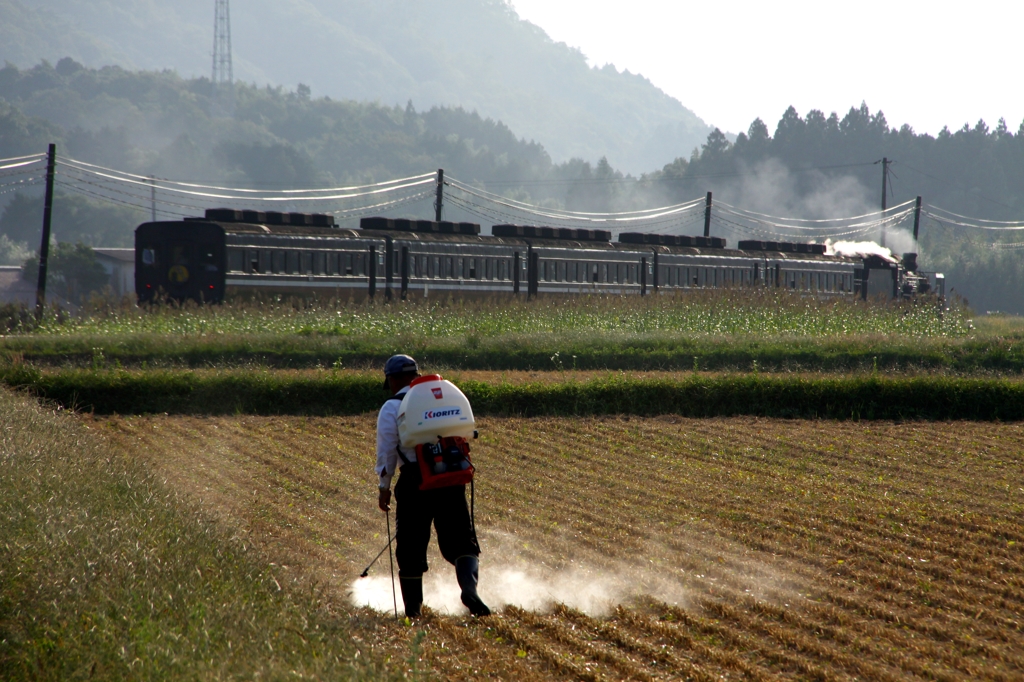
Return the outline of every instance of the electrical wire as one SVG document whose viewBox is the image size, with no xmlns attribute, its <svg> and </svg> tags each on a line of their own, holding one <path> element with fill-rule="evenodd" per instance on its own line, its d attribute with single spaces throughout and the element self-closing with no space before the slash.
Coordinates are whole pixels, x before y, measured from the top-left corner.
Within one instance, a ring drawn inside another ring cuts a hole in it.
<svg viewBox="0 0 1024 682">
<path fill-rule="evenodd" d="M 550 209 L 514 200 L 477 188 L 473 188 L 454 179 L 447 183 L 455 188 L 482 199 L 545 217 L 560 217 L 583 220 L 592 219 L 627 220 L 626 216 L 636 216 L 641 219 L 649 214 L 662 213 L 673 211 L 684 210 L 704 204 L 705 199 L 698 199 L 671 206 L 622 212 L 610 212 L 596 213 L 567 211 L 559 209 Z"/>
<path fill-rule="evenodd" d="M 150 207 L 136 204 L 124 201 L 94 192 L 71 184 L 58 182 L 57 184 L 69 191 L 88 196 L 104 201 L 137 209 L 141 211 L 148 211 Z M 183 218 L 189 217 L 189 214 L 164 209 L 160 212 Z"/>
<path fill-rule="evenodd" d="M 436 177 L 436 173 L 428 173 L 376 183 L 346 187 L 340 187 L 316 189 L 270 190 L 238 188 L 190 183 L 149 176 L 139 175 L 84 162 L 67 157 L 60 157 L 62 162 L 117 174 L 130 178 L 142 181 L 146 184 L 150 184 L 154 182 L 170 184 L 197 189 L 209 189 L 221 191 L 230 191 L 246 193 L 269 194 L 287 194 L 345 192 L 383 187 L 389 185 L 404 183 L 411 180 L 432 179 Z"/>
<path fill-rule="evenodd" d="M 946 226 L 950 225 L 959 227 L 997 232 L 1002 231 L 1017 231 L 1024 230 L 1024 224 L 1020 223 L 1009 223 L 1003 226 L 983 225 L 975 223 L 969 223 L 954 219 L 925 210 L 923 214 L 930 217 L 941 225 Z M 968 220 L 976 220 L 974 219 L 968 218 Z"/>
<path fill-rule="evenodd" d="M 154 188 L 174 194 L 212 199 L 235 201 L 282 202 L 299 202 L 343 200 L 375 195 L 435 183 L 431 176 L 420 180 L 359 193 L 312 196 L 253 197 L 193 191 L 164 186 L 148 181 L 144 182 L 121 177 L 98 171 L 80 168 L 66 164 L 65 169 L 70 168 L 77 172 L 118 182 L 144 187 L 148 190 Z"/>
<path fill-rule="evenodd" d="M 331 211 L 332 215 L 349 217 L 354 215 L 365 214 L 379 210 L 383 208 L 389 208 L 433 197 L 433 193 L 428 191 L 416 194 L 403 198 L 377 204 L 376 205 Z"/>
<path fill-rule="evenodd" d="M 911 200 L 883 210 L 870 213 L 842 218 L 816 219 L 789 218 L 770 215 L 736 207 L 724 202 L 719 201 L 714 203 L 714 207 L 723 207 L 729 209 L 737 214 L 746 214 L 763 218 L 768 218 L 777 221 L 783 221 L 778 224 L 784 224 L 788 222 L 811 223 L 819 223 L 842 222 L 856 220 L 874 216 L 888 212 L 896 211 L 914 203 L 916 200 Z"/>
<path fill-rule="evenodd" d="M 25 161 L 14 163 L 9 163 L 4 165 L 0 165 L 0 170 L 9 170 L 9 169 L 25 167 L 36 165 L 39 163 L 39 160 L 35 160 L 33 161 Z"/>
<path fill-rule="evenodd" d="M 998 226 L 1013 226 L 1015 227 L 1024 225 L 1023 221 L 1000 221 L 964 216 L 933 205 L 929 205 L 928 209 L 953 217 L 977 223 L 983 223 Z"/>
<path fill-rule="evenodd" d="M 37 160 L 41 160 L 46 158 L 48 154 L 42 153 L 34 154 L 23 156 L 0 159 L 0 164 L 5 164 L 11 162 L 15 162 L 33 159 Z"/>
<path fill-rule="evenodd" d="M 595 178 L 528 180 L 489 180 L 481 181 L 484 185 L 495 186 L 561 185 L 585 184 L 594 185 L 660 183 L 671 183 L 684 182 L 698 179 L 744 177 L 757 177 L 761 173 L 751 172 L 724 172 L 687 175 L 680 177 L 655 177 L 643 176 L 637 179 L 630 176 L 619 178 Z M 788 173 L 801 173 L 826 170 L 872 166 L 877 162 L 860 162 L 862 163 L 844 164 L 788 169 Z"/>
<path fill-rule="evenodd" d="M 508 222 L 515 224 L 520 222 L 520 217 L 501 210 L 490 207 L 484 207 L 478 204 L 450 195 L 449 200 L 473 214 L 487 219 L 494 220 L 499 223 Z M 653 220 L 641 226 L 633 225 L 618 227 L 610 226 L 606 228 L 612 232 L 620 232 L 631 228 L 646 227 L 653 231 L 665 229 L 670 229 L 674 226 L 689 224 L 694 220 L 680 222 L 677 215 L 667 219 Z M 557 221 L 563 223 L 552 227 L 572 227 L 573 223 L 569 221 Z"/>
<path fill-rule="evenodd" d="M 806 227 L 784 224 L 773 223 L 763 220 L 748 218 L 730 210 L 722 209 L 719 214 L 733 215 L 747 221 L 760 225 L 773 231 L 782 230 L 800 230 L 804 237 L 826 237 L 840 234 L 839 230 L 846 230 L 845 234 L 860 230 L 865 231 L 901 222 L 914 212 L 910 209 L 872 221 L 840 225 L 816 227 Z"/>
<path fill-rule="evenodd" d="M 528 211 L 508 203 L 492 200 L 485 200 L 492 204 L 502 206 L 509 210 L 516 211 L 532 216 L 536 216 L 567 226 L 583 224 L 592 225 L 598 225 L 612 229 L 626 229 L 626 227 L 636 227 L 636 223 L 645 224 L 666 217 L 684 214 L 693 208 L 668 211 L 663 213 L 629 218 L 608 218 L 600 219 L 577 216 L 568 216 L 564 214 L 557 214 L 540 211 Z M 607 223 L 629 223 L 631 224 L 619 227 L 612 226 Z M 518 222 L 520 217 L 505 213 L 514 222 Z"/>
</svg>

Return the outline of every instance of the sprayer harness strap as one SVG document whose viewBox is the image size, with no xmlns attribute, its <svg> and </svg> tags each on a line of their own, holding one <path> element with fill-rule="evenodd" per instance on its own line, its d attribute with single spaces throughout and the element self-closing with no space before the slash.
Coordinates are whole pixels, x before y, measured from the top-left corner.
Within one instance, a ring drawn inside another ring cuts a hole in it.
<svg viewBox="0 0 1024 682">
<path fill-rule="evenodd" d="M 402 462 L 407 465 L 412 463 L 402 452 L 400 446 L 396 446 L 396 450 L 398 455 Z M 400 396 L 397 395 L 390 397 L 386 400 L 386 402 L 394 400 L 401 402 L 404 398 L 404 394 Z"/>
</svg>

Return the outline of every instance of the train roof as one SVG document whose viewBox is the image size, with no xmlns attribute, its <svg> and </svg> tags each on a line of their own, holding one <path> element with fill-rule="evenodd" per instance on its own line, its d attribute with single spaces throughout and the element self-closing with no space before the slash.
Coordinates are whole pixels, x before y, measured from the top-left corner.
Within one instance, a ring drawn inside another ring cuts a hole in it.
<svg viewBox="0 0 1024 682">
<path fill-rule="evenodd" d="M 395 231 L 358 229 L 353 231 L 356 235 L 366 238 L 378 237 L 383 238 L 388 237 L 395 240 L 448 243 L 475 243 L 494 245 L 522 245 L 526 242 L 521 239 L 512 239 L 487 235 L 464 234 L 425 233 L 410 231 Z"/>
<path fill-rule="evenodd" d="M 289 236 L 307 236 L 341 238 L 368 238 L 374 235 L 363 234 L 358 230 L 345 228 L 291 225 L 277 225 L 257 223 L 231 222 L 224 222 L 199 218 L 185 218 L 182 222 L 189 224 L 203 224 L 214 225 L 223 230 L 225 234 L 245 234 Z M 162 223 L 162 224 L 182 224 L 178 221 Z M 155 225 L 160 223 L 147 223 L 144 225 Z"/>
</svg>

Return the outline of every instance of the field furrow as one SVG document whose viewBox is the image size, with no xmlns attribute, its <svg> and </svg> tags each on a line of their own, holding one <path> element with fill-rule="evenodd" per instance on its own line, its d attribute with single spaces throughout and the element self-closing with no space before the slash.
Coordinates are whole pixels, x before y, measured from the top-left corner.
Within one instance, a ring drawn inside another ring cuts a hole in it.
<svg viewBox="0 0 1024 682">
<path fill-rule="evenodd" d="M 1024 531 L 1024 426 L 1018 424 L 802 422 L 769 419 L 606 418 L 482 419 L 473 458 L 478 464 L 476 519 L 483 548 L 480 591 L 500 616 L 470 620 L 442 588 L 455 578 L 433 548 L 427 604 L 434 609 L 416 628 L 380 623 L 380 648 L 412 646 L 416 630 L 424 631 L 421 660 L 444 679 L 628 679 L 1013 680 L 1024 676 Z M 386 541 L 382 514 L 376 510 L 373 465 L 374 416 L 338 418 L 201 417 L 84 418 L 108 442 L 141 460 L 301 581 L 317 582 L 343 603 L 366 591 L 355 578 Z M 386 564 L 377 564 L 370 577 L 386 575 Z"/>
</svg>

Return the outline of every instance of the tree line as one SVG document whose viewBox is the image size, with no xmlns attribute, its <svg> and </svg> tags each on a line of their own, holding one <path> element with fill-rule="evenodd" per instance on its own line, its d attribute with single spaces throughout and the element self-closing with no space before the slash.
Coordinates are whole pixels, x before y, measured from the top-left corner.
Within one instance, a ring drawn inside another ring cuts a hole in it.
<svg viewBox="0 0 1024 682">
<path fill-rule="evenodd" d="M 693 199 L 713 190 L 716 199 L 778 215 L 833 217 L 879 206 L 882 156 L 893 161 L 888 205 L 923 196 L 926 202 L 969 216 L 998 220 L 1024 219 L 1024 122 L 1015 131 L 1002 119 L 992 127 L 981 121 L 932 136 L 889 124 L 883 113 L 860 104 L 841 116 L 813 110 L 803 117 L 791 106 L 772 130 L 760 117 L 734 139 L 714 129 L 700 148 L 681 153 L 673 163 L 638 177 L 623 174 L 603 159 L 554 163 L 541 142 L 520 138 L 504 124 L 456 107 L 417 111 L 411 102 L 403 107 L 314 97 L 309 88 L 236 86 L 234 118 L 211 116 L 213 89 L 208 78 L 184 79 L 172 72 L 134 72 L 115 67 L 88 69 L 70 59 L 23 70 L 10 65 L 0 70 L 0 158 L 43 151 L 50 141 L 75 158 L 132 172 L 207 183 L 273 189 L 303 188 L 372 182 L 444 168 L 450 174 L 504 196 L 542 205 L 592 212 L 646 208 Z M 992 236 L 926 221 L 920 244 L 922 266 L 945 272 L 951 284 L 980 310 L 1024 311 L 1024 271 L 1015 252 L 991 249 Z M 63 194 L 57 200 L 54 230 L 59 240 L 103 246 L 130 246 L 134 227 L 147 217 L 142 211 Z M 0 221 L 0 259 L 5 248 L 35 249 L 42 202 L 23 193 L 9 200 Z"/>
</svg>

